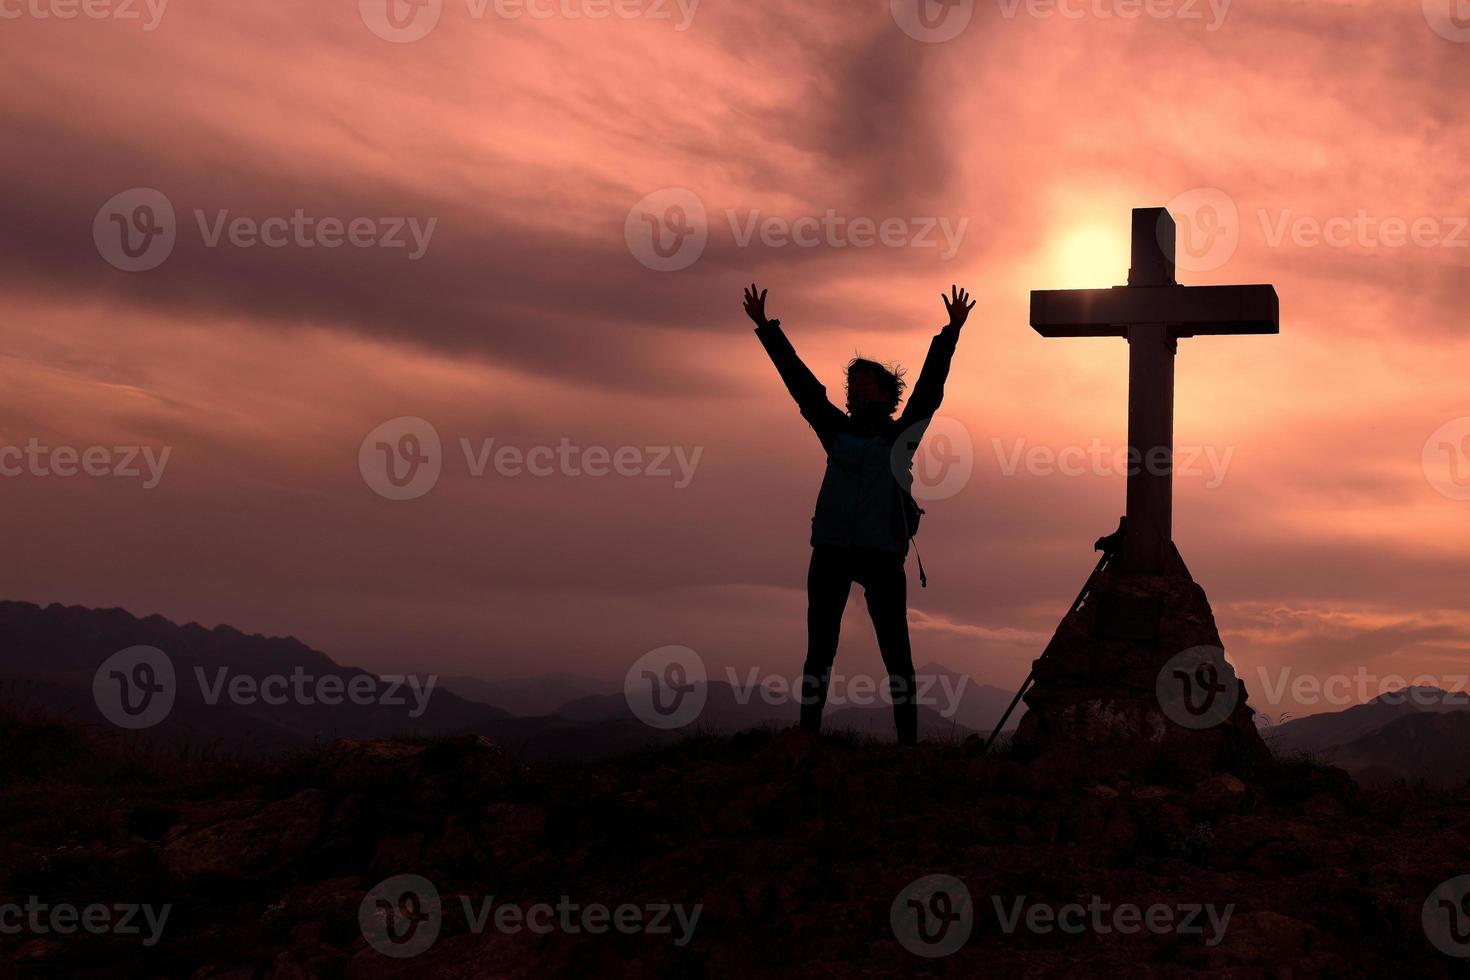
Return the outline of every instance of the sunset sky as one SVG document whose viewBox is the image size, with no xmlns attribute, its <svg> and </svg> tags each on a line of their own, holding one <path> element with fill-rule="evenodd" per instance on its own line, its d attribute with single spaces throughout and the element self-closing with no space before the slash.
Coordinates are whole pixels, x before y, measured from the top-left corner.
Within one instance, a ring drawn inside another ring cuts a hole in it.
<svg viewBox="0 0 1470 980">
<path fill-rule="evenodd" d="M 1116 527 L 1124 477 L 1088 462 L 1081 476 L 1051 471 L 1045 454 L 1124 444 L 1128 353 L 1123 340 L 1043 340 L 1028 327 L 1029 289 L 1119 285 L 1127 279 L 1130 208 L 1168 205 L 1179 220 L 1183 283 L 1273 283 L 1281 299 L 1281 335 L 1184 339 L 1177 362 L 1176 445 L 1201 450 L 1196 474 L 1176 477 L 1175 536 L 1259 709 L 1299 714 L 1333 705 L 1271 704 L 1260 676 L 1426 675 L 1449 687 L 1470 670 L 1470 348 L 1461 312 L 1470 296 L 1469 122 L 1470 26 L 1412 0 L 977 2 L 916 17 L 903 0 L 430 1 L 387 18 L 383 0 L 241 3 L 183 0 L 63 20 L 64 0 L 0 0 L 2 195 L 0 199 L 0 445 L 169 451 L 154 487 L 140 477 L 42 474 L 30 465 L 0 479 L 4 598 L 101 606 L 299 638 L 347 664 L 500 678 L 563 671 L 615 679 L 650 648 L 685 644 L 711 666 L 797 674 L 804 645 L 806 535 L 824 460 L 741 313 L 741 285 L 769 287 L 769 309 L 840 404 L 843 365 L 856 351 L 916 368 L 944 317 L 940 290 L 967 285 L 978 304 L 959 346 L 935 443 L 968 477 L 921 455 L 936 483 L 919 540 L 931 586 L 910 591 L 916 664 L 937 661 L 1005 688 L 1019 683 L 1093 564 L 1092 540 Z M 442 442 L 438 482 L 414 499 L 387 499 L 358 465 L 368 433 L 400 416 L 426 419 Z M 118 221 L 166 222 L 158 198 L 172 208 L 172 246 L 153 269 L 126 272 Z M 546 476 L 471 471 L 486 442 L 582 461 Z M 669 271 L 639 236 L 674 203 L 697 233 Z M 838 670 L 877 674 L 882 664 L 855 589 Z M 595 476 L 597 449 L 624 453 L 625 474 Z"/>
</svg>

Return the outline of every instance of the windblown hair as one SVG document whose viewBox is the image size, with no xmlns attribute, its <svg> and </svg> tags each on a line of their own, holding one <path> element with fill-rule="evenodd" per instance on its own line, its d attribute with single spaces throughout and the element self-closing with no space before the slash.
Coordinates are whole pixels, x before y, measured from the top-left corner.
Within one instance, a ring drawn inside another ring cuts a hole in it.
<svg viewBox="0 0 1470 980">
<path fill-rule="evenodd" d="M 897 365 L 888 365 L 860 357 L 854 357 L 848 364 L 846 370 L 849 410 L 851 410 L 851 379 L 854 371 L 869 373 L 877 379 L 878 386 L 886 399 L 882 406 L 890 416 L 895 413 L 906 385 L 903 378 L 904 370 Z"/>
</svg>

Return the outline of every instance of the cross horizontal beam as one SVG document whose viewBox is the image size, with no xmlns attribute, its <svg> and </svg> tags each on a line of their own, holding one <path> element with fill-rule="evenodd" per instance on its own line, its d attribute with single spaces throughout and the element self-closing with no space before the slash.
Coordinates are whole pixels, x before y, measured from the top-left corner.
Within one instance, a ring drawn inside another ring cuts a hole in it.
<svg viewBox="0 0 1470 980">
<path fill-rule="evenodd" d="M 1224 286 L 1132 286 L 1095 289 L 1032 291 L 1030 325 L 1044 337 L 1063 338 L 1108 336 L 1127 337 L 1129 326 L 1149 324 L 1171 324 L 1174 337 L 1245 334 L 1279 334 L 1279 300 L 1272 284 Z"/>
<path fill-rule="evenodd" d="M 1181 286 L 1176 281 L 1176 223 L 1165 208 L 1132 209 L 1132 251 L 1127 286 L 1101 289 L 1033 291 L 1030 324 L 1044 337 L 1123 337 L 1129 346 L 1128 439 L 1133 464 L 1128 473 L 1125 534 L 1122 549 L 1122 567 L 1130 572 L 1159 573 L 1167 567 L 1172 547 L 1172 474 L 1175 360 L 1179 338 L 1207 335 L 1279 333 L 1279 302 L 1274 287 L 1268 284 L 1224 286 Z"/>
</svg>

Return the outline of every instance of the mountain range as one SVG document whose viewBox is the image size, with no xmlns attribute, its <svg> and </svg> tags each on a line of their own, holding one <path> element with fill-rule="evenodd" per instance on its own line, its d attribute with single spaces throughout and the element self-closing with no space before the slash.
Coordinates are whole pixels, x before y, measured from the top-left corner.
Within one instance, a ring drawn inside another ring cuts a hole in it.
<svg viewBox="0 0 1470 980">
<path fill-rule="evenodd" d="M 178 625 L 160 616 L 137 617 L 123 610 L 0 601 L 0 697 L 10 706 L 106 725 L 94 689 L 102 663 L 123 649 L 151 646 L 166 657 L 178 690 L 165 719 L 135 734 L 139 739 L 166 744 L 263 754 L 327 743 L 333 739 L 480 735 L 529 760 L 598 759 L 669 742 L 688 734 L 729 734 L 754 728 L 785 728 L 795 723 L 799 710 L 789 695 L 773 696 L 740 678 L 707 681 L 705 707 L 693 723 L 667 732 L 650 727 L 635 717 L 618 682 L 563 673 L 500 681 L 467 676 L 397 678 L 344 665 L 295 639 L 244 633 L 225 624 L 211 629 L 193 623 Z M 1347 771 L 1362 783 L 1380 785 L 1400 780 L 1458 787 L 1470 777 L 1470 698 L 1432 688 L 1411 688 L 1338 711 L 1287 721 L 1273 727 L 1267 737 L 1280 753 L 1306 752 Z M 1013 694 L 932 662 L 918 671 L 926 701 L 920 708 L 920 733 L 925 738 L 958 739 L 991 731 Z M 880 698 L 855 706 L 833 696 L 825 727 L 891 739 L 891 710 Z M 262 680 L 272 676 L 282 684 L 305 677 L 309 691 L 357 685 L 376 694 L 362 703 L 313 696 L 266 699 Z M 1020 704 L 1006 725 L 1012 730 L 1025 709 Z M 396 683 L 396 703 L 386 695 Z"/>
<path fill-rule="evenodd" d="M 1365 704 L 1285 722 L 1272 730 L 1268 738 L 1278 752 L 1307 752 L 1348 771 L 1359 782 L 1370 785 L 1384 785 L 1403 780 L 1444 787 L 1465 785 L 1470 778 L 1470 699 L 1465 692 L 1447 692 L 1437 688 L 1417 687 L 1381 694 Z"/>
<path fill-rule="evenodd" d="M 137 738 L 161 743 L 262 754 L 327 742 L 338 737 L 375 738 L 474 734 L 487 736 L 508 750 L 536 760 L 599 758 L 674 740 L 685 733 L 726 734 L 758 727 L 786 727 L 796 722 L 797 704 L 788 697 L 772 699 L 759 689 L 713 680 L 706 683 L 706 706 L 694 722 L 669 732 L 648 727 L 634 715 L 618 683 L 564 673 L 503 681 L 464 676 L 449 677 L 377 675 L 343 664 L 295 639 L 248 634 L 229 626 L 178 625 L 160 616 L 137 617 L 124 610 L 0 601 L 0 696 L 11 706 L 63 717 L 105 724 L 93 684 L 128 686 L 127 671 L 99 671 L 114 654 L 140 646 L 156 648 L 160 673 L 168 673 L 176 693 L 165 718 L 135 733 Z M 933 663 L 919 671 L 932 702 L 921 707 L 920 729 L 923 736 L 957 738 L 990 730 L 1012 695 Z M 857 707 L 833 701 L 827 713 L 827 728 L 892 738 L 891 709 L 882 701 Z M 358 703 L 339 697 L 332 703 L 321 692 L 349 690 L 355 685 L 374 694 Z"/>
</svg>

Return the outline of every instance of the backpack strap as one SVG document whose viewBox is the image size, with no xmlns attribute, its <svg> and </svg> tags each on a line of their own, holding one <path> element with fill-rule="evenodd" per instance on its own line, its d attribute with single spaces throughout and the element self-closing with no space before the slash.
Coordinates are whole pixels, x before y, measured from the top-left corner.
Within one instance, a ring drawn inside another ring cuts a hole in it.
<svg viewBox="0 0 1470 980">
<path fill-rule="evenodd" d="M 916 536 L 918 521 L 926 512 L 918 504 L 911 492 L 900 483 L 896 485 L 900 493 L 900 509 L 902 513 L 905 529 L 909 531 L 909 540 L 915 554 L 919 572 L 921 588 L 927 588 L 927 578 L 916 541 Z M 915 516 L 913 526 L 910 527 L 908 509 L 903 505 L 905 500 L 912 509 Z"/>
</svg>

